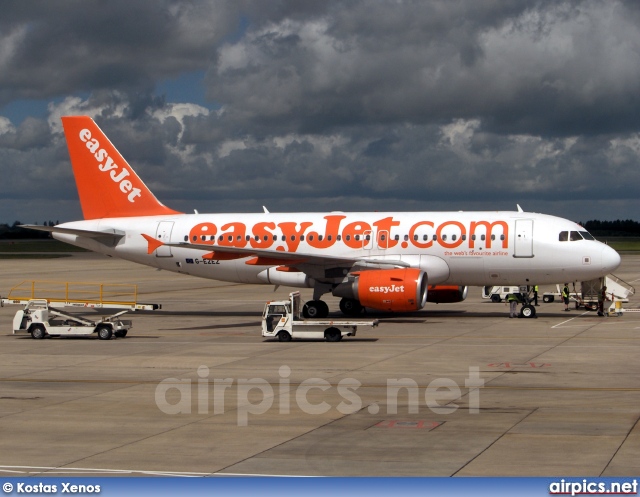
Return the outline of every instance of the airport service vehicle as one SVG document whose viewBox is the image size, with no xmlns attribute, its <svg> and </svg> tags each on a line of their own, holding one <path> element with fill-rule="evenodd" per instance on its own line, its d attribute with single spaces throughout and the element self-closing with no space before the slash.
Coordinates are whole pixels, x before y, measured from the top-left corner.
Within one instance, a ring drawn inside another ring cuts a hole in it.
<svg viewBox="0 0 640 497">
<path fill-rule="evenodd" d="M 378 327 L 378 320 L 303 320 L 301 316 L 301 297 L 299 292 L 291 292 L 288 300 L 267 302 L 263 313 L 262 326 L 262 337 L 276 337 L 282 342 L 288 342 L 293 338 L 324 339 L 330 342 L 340 341 L 345 336 L 355 336 L 358 326 Z"/>
<path fill-rule="evenodd" d="M 56 239 L 97 252 L 166 270 L 194 276 L 238 283 L 278 285 L 313 289 L 313 298 L 302 307 L 304 317 L 322 318 L 328 316 L 328 306 L 321 298 L 327 293 L 340 298 L 340 309 L 347 315 L 358 315 L 365 307 L 392 312 L 410 312 L 422 309 L 427 302 L 460 302 L 467 296 L 467 286 L 514 286 L 591 280 L 609 274 L 621 263 L 617 251 L 594 239 L 584 228 L 569 220 L 547 215 L 518 211 L 435 212 L 383 212 L 271 213 L 264 207 L 264 212 L 249 214 L 187 214 L 176 211 L 160 203 L 92 119 L 85 116 L 69 116 L 62 119 L 84 219 L 55 226 L 26 226 L 31 228 L 51 232 Z"/>
<path fill-rule="evenodd" d="M 28 302 L 24 309 L 17 312 L 13 321 L 13 334 L 28 333 L 35 339 L 41 339 L 47 336 L 89 336 L 95 333 L 102 340 L 109 340 L 113 337 L 125 337 L 132 326 L 131 321 L 119 320 L 119 316 L 129 311 L 124 310 L 95 322 L 76 315 L 68 314 L 56 309 L 51 309 L 46 299 L 35 299 Z"/>
<path fill-rule="evenodd" d="M 515 294 L 520 297 L 521 305 L 521 309 L 519 313 L 519 317 L 526 318 L 536 318 L 536 310 L 532 302 L 532 287 L 525 285 L 520 286 L 497 286 L 491 287 L 485 286 L 482 290 L 482 298 L 486 299 L 490 298 L 493 302 L 497 303 L 507 299 L 508 294 Z"/>
<path fill-rule="evenodd" d="M 492 302 L 496 303 L 500 303 L 506 299 L 508 294 L 513 293 L 518 293 L 521 291 L 519 286 L 492 286 L 494 287 L 485 286 L 482 290 L 482 299 L 491 299 Z"/>
</svg>

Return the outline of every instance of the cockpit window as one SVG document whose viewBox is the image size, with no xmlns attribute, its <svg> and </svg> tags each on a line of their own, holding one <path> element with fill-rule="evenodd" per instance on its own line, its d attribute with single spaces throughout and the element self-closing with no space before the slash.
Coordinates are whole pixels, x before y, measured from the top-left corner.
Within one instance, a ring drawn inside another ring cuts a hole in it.
<svg viewBox="0 0 640 497">
<path fill-rule="evenodd" d="M 585 231 L 580 231 L 580 233 L 586 241 L 587 240 L 595 240 L 595 239 L 589 232 Z"/>
<path fill-rule="evenodd" d="M 559 235 L 559 241 L 563 242 L 564 241 L 568 241 L 568 231 L 561 231 Z"/>
<path fill-rule="evenodd" d="M 581 240 L 583 239 L 579 232 L 575 231 L 571 231 L 570 234 L 570 241 L 576 241 Z"/>
</svg>

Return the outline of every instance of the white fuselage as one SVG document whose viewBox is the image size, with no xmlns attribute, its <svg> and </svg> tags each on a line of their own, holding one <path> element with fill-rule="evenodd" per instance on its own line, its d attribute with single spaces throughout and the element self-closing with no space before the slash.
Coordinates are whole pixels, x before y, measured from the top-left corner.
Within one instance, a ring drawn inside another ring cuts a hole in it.
<svg viewBox="0 0 640 497">
<path fill-rule="evenodd" d="M 620 264 L 620 256 L 606 244 L 571 233 L 586 233 L 582 227 L 565 219 L 542 214 L 502 211 L 478 212 L 377 212 L 343 213 L 184 214 L 88 220 L 61 224 L 62 228 L 93 231 L 116 230 L 125 234 L 115 243 L 103 243 L 99 240 L 67 234 L 53 233 L 56 239 L 98 252 L 174 272 L 224 281 L 257 284 L 275 282 L 268 277 L 279 263 L 270 261 L 267 266 L 246 264 L 253 256 L 230 260 L 221 260 L 202 258 L 220 246 L 301 254 L 300 273 L 291 273 L 290 286 L 311 286 L 304 278 L 304 274 L 318 281 L 336 281 L 340 277 L 325 271 L 332 265 L 330 260 L 322 265 L 304 263 L 304 255 L 331 258 L 401 261 L 426 272 L 429 284 L 474 285 L 508 285 L 549 284 L 592 279 L 608 274 Z M 164 245 L 149 253 L 149 244 L 142 235 L 154 237 L 166 244 L 193 243 L 211 245 L 211 250 Z M 336 262 L 335 268 L 343 267 L 344 263 Z M 288 284 L 286 278 L 278 283 Z"/>
</svg>

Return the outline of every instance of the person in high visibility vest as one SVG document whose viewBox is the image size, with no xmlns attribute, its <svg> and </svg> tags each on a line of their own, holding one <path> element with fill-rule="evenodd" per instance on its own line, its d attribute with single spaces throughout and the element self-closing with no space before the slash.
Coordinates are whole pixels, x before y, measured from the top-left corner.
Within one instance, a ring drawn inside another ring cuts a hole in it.
<svg viewBox="0 0 640 497">
<path fill-rule="evenodd" d="M 517 316 L 517 306 L 521 301 L 518 294 L 510 293 L 509 293 L 506 298 L 507 303 L 508 302 L 509 306 L 510 318 L 518 317 Z"/>
<path fill-rule="evenodd" d="M 569 299 L 570 293 L 568 285 L 568 283 L 565 283 L 563 288 L 562 291 L 562 298 L 564 302 L 565 306 L 565 311 L 569 311 Z"/>
<path fill-rule="evenodd" d="M 533 288 L 533 296 L 534 304 L 535 306 L 539 306 L 538 301 L 538 285 L 534 285 Z"/>
</svg>

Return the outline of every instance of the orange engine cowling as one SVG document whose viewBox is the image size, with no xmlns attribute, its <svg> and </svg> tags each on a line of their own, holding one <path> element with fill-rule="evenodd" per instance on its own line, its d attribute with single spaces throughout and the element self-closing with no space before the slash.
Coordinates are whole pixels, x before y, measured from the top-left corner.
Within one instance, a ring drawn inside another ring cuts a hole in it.
<svg viewBox="0 0 640 497">
<path fill-rule="evenodd" d="M 466 299 L 468 290 L 467 286 L 441 285 L 433 285 L 428 287 L 427 301 L 434 303 L 455 303 L 460 302 Z"/>
<path fill-rule="evenodd" d="M 381 310 L 396 311 L 412 311 L 421 309 L 425 305 L 427 298 L 427 276 L 425 272 L 418 269 L 409 268 L 407 269 L 372 270 L 351 274 L 356 276 L 355 280 L 338 285 L 333 291 L 332 295 L 356 299 L 363 306 Z"/>
</svg>

